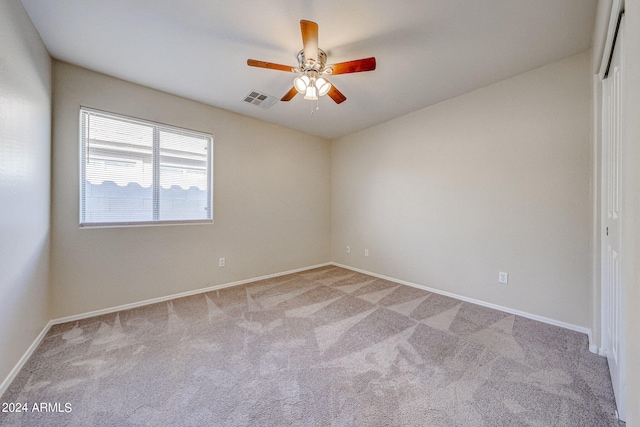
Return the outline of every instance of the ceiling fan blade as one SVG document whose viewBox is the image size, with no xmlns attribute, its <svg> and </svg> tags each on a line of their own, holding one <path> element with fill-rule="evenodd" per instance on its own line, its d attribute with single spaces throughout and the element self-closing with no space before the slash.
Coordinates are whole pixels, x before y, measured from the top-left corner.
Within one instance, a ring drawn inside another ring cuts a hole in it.
<svg viewBox="0 0 640 427">
<path fill-rule="evenodd" d="M 336 104 L 340 104 L 346 100 L 346 98 L 333 84 L 331 88 L 327 93 L 327 95 L 333 99 L 336 103 Z"/>
<path fill-rule="evenodd" d="M 293 88 L 285 94 L 281 99 L 281 101 L 289 101 L 295 97 L 295 96 L 298 92 L 295 87 L 291 87 Z"/>
<path fill-rule="evenodd" d="M 293 67 L 285 65 L 278 64 L 262 61 L 251 59 L 247 59 L 247 65 L 255 67 L 271 69 L 276 70 L 289 72 L 293 72 Z"/>
<path fill-rule="evenodd" d="M 304 55 L 306 59 L 312 59 L 317 62 L 318 44 L 318 24 L 314 22 L 305 20 L 301 20 L 300 22 L 302 37 L 304 51 Z"/>
<path fill-rule="evenodd" d="M 363 72 L 367 71 L 371 71 L 376 69 L 376 61 L 375 57 L 366 58 L 357 60 L 349 61 L 331 65 L 329 65 L 333 70 L 331 75 L 341 74 Z"/>
</svg>

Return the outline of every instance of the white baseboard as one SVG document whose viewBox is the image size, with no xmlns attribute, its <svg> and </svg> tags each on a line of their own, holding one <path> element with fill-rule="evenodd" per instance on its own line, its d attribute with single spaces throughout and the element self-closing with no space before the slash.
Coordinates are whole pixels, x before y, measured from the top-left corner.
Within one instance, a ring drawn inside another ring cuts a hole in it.
<svg viewBox="0 0 640 427">
<path fill-rule="evenodd" d="M 0 385 L 0 396 L 2 396 L 8 388 L 19 372 L 23 367 L 41 342 L 53 324 L 52 321 L 49 321 L 42 330 L 33 342 L 14 367 Z"/>
<path fill-rule="evenodd" d="M 113 313 L 125 310 L 180 298 L 199 294 L 221 289 L 253 282 L 286 275 L 331 265 L 331 263 L 325 263 L 267 275 L 213 286 L 151 299 L 138 302 L 93 311 L 65 317 L 50 320 L 9 374 L 0 385 L 0 396 L 3 394 L 38 346 L 46 334 L 53 325 L 80 320 L 96 316 Z"/>
<path fill-rule="evenodd" d="M 444 291 L 432 288 L 422 285 L 390 277 L 338 263 L 332 262 L 331 265 L 347 269 L 375 277 L 394 282 L 424 290 L 430 292 L 446 296 L 467 302 L 534 320 L 586 334 L 588 336 L 590 352 L 598 354 L 599 350 L 597 346 L 593 344 L 592 334 L 592 330 L 588 328 L 529 313 L 507 307 L 502 306 Z"/>
<path fill-rule="evenodd" d="M 121 311 L 176 299 L 195 295 L 225 288 L 286 275 L 331 265 L 331 263 L 320 264 L 301 268 L 242 280 L 208 287 L 165 296 L 128 304 L 97 310 L 76 315 L 69 316 L 52 320 L 52 324 L 60 324 L 84 319 L 101 315 L 113 313 Z"/>
</svg>

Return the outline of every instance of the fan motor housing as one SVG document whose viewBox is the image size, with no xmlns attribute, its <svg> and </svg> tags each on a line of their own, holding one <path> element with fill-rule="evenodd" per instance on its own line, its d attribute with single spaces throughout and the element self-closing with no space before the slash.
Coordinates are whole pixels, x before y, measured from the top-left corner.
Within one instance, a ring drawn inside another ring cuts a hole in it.
<svg viewBox="0 0 640 427">
<path fill-rule="evenodd" d="M 318 48 L 317 61 L 312 58 L 307 59 L 304 54 L 304 49 L 299 51 L 297 57 L 300 69 L 303 72 L 311 71 L 315 71 L 321 74 L 324 70 L 327 58 L 326 53 L 322 49 Z"/>
</svg>

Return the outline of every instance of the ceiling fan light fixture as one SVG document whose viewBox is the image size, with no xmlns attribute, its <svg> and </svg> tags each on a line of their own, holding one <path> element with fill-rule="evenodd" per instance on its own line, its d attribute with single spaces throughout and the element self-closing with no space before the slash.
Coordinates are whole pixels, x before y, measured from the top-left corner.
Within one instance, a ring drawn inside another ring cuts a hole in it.
<svg viewBox="0 0 640 427">
<path fill-rule="evenodd" d="M 302 94 L 306 94 L 308 88 L 310 83 L 310 80 L 308 76 L 304 75 L 300 77 L 296 77 L 294 80 L 294 86 L 298 92 Z"/>
<path fill-rule="evenodd" d="M 315 85 L 318 90 L 318 94 L 319 96 L 323 96 L 327 94 L 331 88 L 331 85 L 326 79 L 322 78 L 318 78 L 315 83 Z"/>
<path fill-rule="evenodd" d="M 318 47 L 318 23 L 301 19 L 300 24 L 303 44 L 303 49 L 297 53 L 298 67 L 290 66 L 252 59 L 247 60 L 247 66 L 290 72 L 298 75 L 293 82 L 293 87 L 279 100 L 284 101 L 290 101 L 299 93 L 303 95 L 305 100 L 317 101 L 320 96 L 328 95 L 336 104 L 340 104 L 347 99 L 339 90 L 322 76 L 357 73 L 376 70 L 376 57 L 365 58 L 327 65 L 327 53 Z M 316 110 L 318 105 L 316 101 Z"/>
</svg>

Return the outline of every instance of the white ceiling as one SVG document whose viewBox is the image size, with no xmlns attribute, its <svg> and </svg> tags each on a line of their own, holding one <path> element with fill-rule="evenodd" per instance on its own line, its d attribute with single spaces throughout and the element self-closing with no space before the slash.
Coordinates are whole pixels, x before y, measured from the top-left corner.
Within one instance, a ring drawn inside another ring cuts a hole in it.
<svg viewBox="0 0 640 427">
<path fill-rule="evenodd" d="M 157 89 L 203 102 L 217 107 L 328 138 L 339 137 L 589 49 L 597 0 L 343 0 L 21 0 L 53 58 Z M 296 96 L 291 102 L 278 102 L 267 110 L 243 102 L 245 95 L 253 89 L 281 98 L 291 87 L 295 74 L 246 66 L 247 58 L 297 66 L 296 54 L 302 47 L 299 22 L 302 18 L 319 24 L 319 47 L 327 51 L 329 64 L 373 56 L 377 58 L 377 70 L 370 72 L 332 76 L 331 81 L 348 99 L 338 106 L 328 96 L 320 99 L 320 110 L 311 115 L 315 103 Z"/>
</svg>

